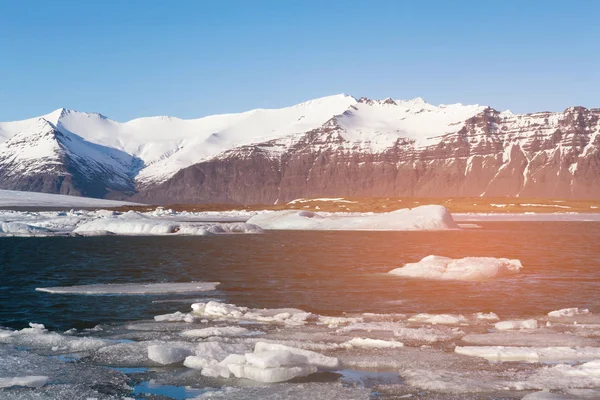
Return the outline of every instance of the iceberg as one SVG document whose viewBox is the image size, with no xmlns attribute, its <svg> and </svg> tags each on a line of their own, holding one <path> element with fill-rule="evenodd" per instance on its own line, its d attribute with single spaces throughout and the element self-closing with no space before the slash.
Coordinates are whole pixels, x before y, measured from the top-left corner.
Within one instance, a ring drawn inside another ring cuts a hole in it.
<svg viewBox="0 0 600 400">
<path fill-rule="evenodd" d="M 328 216 L 308 211 L 286 210 L 261 213 L 250 218 L 246 223 L 255 225 L 267 230 L 401 230 L 430 230 L 459 229 L 449 211 L 445 207 L 437 205 L 427 205 L 409 209 L 402 209 L 386 213 L 352 216 Z"/>
<path fill-rule="evenodd" d="M 522 269 L 521 261 L 513 259 L 486 257 L 467 257 L 459 259 L 430 255 L 415 263 L 407 263 L 402 267 L 389 271 L 389 274 L 405 277 L 444 280 L 479 281 L 517 273 Z"/>
</svg>

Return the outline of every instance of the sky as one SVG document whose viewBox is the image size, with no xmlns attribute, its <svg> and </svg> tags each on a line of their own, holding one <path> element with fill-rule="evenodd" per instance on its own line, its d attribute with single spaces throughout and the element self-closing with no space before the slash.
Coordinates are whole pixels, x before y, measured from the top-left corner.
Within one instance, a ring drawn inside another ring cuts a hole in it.
<svg viewBox="0 0 600 400">
<path fill-rule="evenodd" d="M 406 99 L 422 97 L 431 104 L 483 104 L 512 112 L 561 111 L 572 104 L 600 108 L 600 1 L 508 0 L 487 1 L 333 0 L 238 0 L 178 0 L 26 1 L 0 0 L 0 122 L 40 116 L 60 107 L 103 114 L 115 120 L 124 121 L 142 116 L 165 115 L 189 118 L 261 108 L 278 108 L 329 95 L 345 93 L 358 97 Z"/>
</svg>

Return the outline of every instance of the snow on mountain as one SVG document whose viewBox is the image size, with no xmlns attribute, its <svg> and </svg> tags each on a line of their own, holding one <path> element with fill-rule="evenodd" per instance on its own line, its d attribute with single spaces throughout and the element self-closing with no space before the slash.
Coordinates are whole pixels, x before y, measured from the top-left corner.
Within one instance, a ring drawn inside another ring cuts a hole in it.
<svg viewBox="0 0 600 400">
<path fill-rule="evenodd" d="M 290 134 L 303 132 L 318 127 L 333 116 L 346 110 L 349 105 L 354 103 L 356 99 L 346 95 L 336 95 L 306 102 L 290 107 L 279 109 L 258 109 L 242 113 L 217 115 L 187 120 L 166 116 L 141 118 L 122 123 L 111 120 L 99 114 L 64 110 L 57 110 L 43 117 L 56 125 L 60 130 L 76 134 L 91 142 L 118 149 L 142 160 L 145 166 L 136 174 L 136 180 L 141 183 L 161 182 L 168 178 L 181 169 L 236 146 L 269 140 Z M 24 125 L 17 123 L 11 123 L 19 128 Z M 5 129 L 0 124 L 0 132 Z"/>
<path fill-rule="evenodd" d="M 480 105 L 465 106 L 458 104 L 434 106 L 419 98 L 404 101 L 387 99 L 381 101 L 362 98 L 340 116 L 336 117 L 336 122 L 343 130 L 341 134 L 346 141 L 353 143 L 365 143 L 374 151 L 383 151 L 389 148 L 399 139 L 414 140 L 417 147 L 429 144 L 438 136 L 458 131 L 467 119 L 486 109 Z"/>
<path fill-rule="evenodd" d="M 140 170 L 133 163 L 128 175 L 134 175 L 137 183 L 145 184 L 163 182 L 181 169 L 241 145 L 263 142 L 309 131 L 318 128 L 333 117 L 345 129 L 344 138 L 351 143 L 362 143 L 374 150 L 382 150 L 390 146 L 401 136 L 424 142 L 428 137 L 456 130 L 452 125 L 479 111 L 483 107 L 455 105 L 436 107 L 426 103 L 421 99 L 405 101 L 374 101 L 363 99 L 358 101 L 349 95 L 335 95 L 305 102 L 294 106 L 280 109 L 258 109 L 242 113 L 217 115 L 187 120 L 171 117 L 152 117 L 135 119 L 124 123 L 111 120 L 100 114 L 59 109 L 41 117 L 15 122 L 0 123 L 0 141 L 5 141 L 20 133 L 37 132 L 41 120 L 50 123 L 61 133 L 77 135 L 89 142 L 120 150 L 141 161 Z M 43 156 L 49 157 L 56 152 L 48 148 Z"/>
<path fill-rule="evenodd" d="M 593 196 L 600 192 L 600 110 L 575 107 L 556 113 L 513 114 L 509 111 L 499 112 L 487 106 L 454 104 L 434 106 L 419 98 L 408 100 L 355 98 L 347 95 L 334 95 L 279 109 L 258 109 L 242 113 L 217 115 L 187 120 L 170 117 L 141 118 L 121 123 L 99 114 L 59 109 L 41 117 L 20 121 L 0 123 L 0 188 L 117 198 L 125 198 L 138 191 L 143 201 L 182 201 L 268 202 L 302 197 L 350 195 L 428 195 Z"/>
</svg>

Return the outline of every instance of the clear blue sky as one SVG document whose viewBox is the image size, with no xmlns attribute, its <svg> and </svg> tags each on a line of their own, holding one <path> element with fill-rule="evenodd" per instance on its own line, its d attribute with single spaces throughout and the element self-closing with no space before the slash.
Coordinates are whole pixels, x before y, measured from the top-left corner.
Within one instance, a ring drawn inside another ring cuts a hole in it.
<svg viewBox="0 0 600 400">
<path fill-rule="evenodd" d="M 505 1 L 348 0 L 192 1 L 123 0 L 29 1 L 0 0 L 0 122 L 41 115 L 59 107 L 99 112 L 119 121 L 149 115 L 171 115 L 186 118 L 252 109 L 280 107 L 323 96 L 340 93 L 377 98 L 411 98 L 420 96 L 431 103 L 477 103 L 518 112 L 561 110 L 572 104 L 600 108 L 600 1 L 509 0 Z"/>
</svg>

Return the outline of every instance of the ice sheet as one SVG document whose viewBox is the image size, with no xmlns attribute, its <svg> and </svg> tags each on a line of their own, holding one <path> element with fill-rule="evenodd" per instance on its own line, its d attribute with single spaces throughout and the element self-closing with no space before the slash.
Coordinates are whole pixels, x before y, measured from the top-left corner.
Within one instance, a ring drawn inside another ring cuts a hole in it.
<svg viewBox="0 0 600 400">
<path fill-rule="evenodd" d="M 46 292 L 56 294 L 72 294 L 95 295 L 144 295 L 155 294 L 178 293 L 202 292 L 213 291 L 220 284 L 217 282 L 188 282 L 186 283 L 158 283 L 136 284 L 101 284 L 40 288 L 36 288 L 36 291 Z"/>
</svg>

